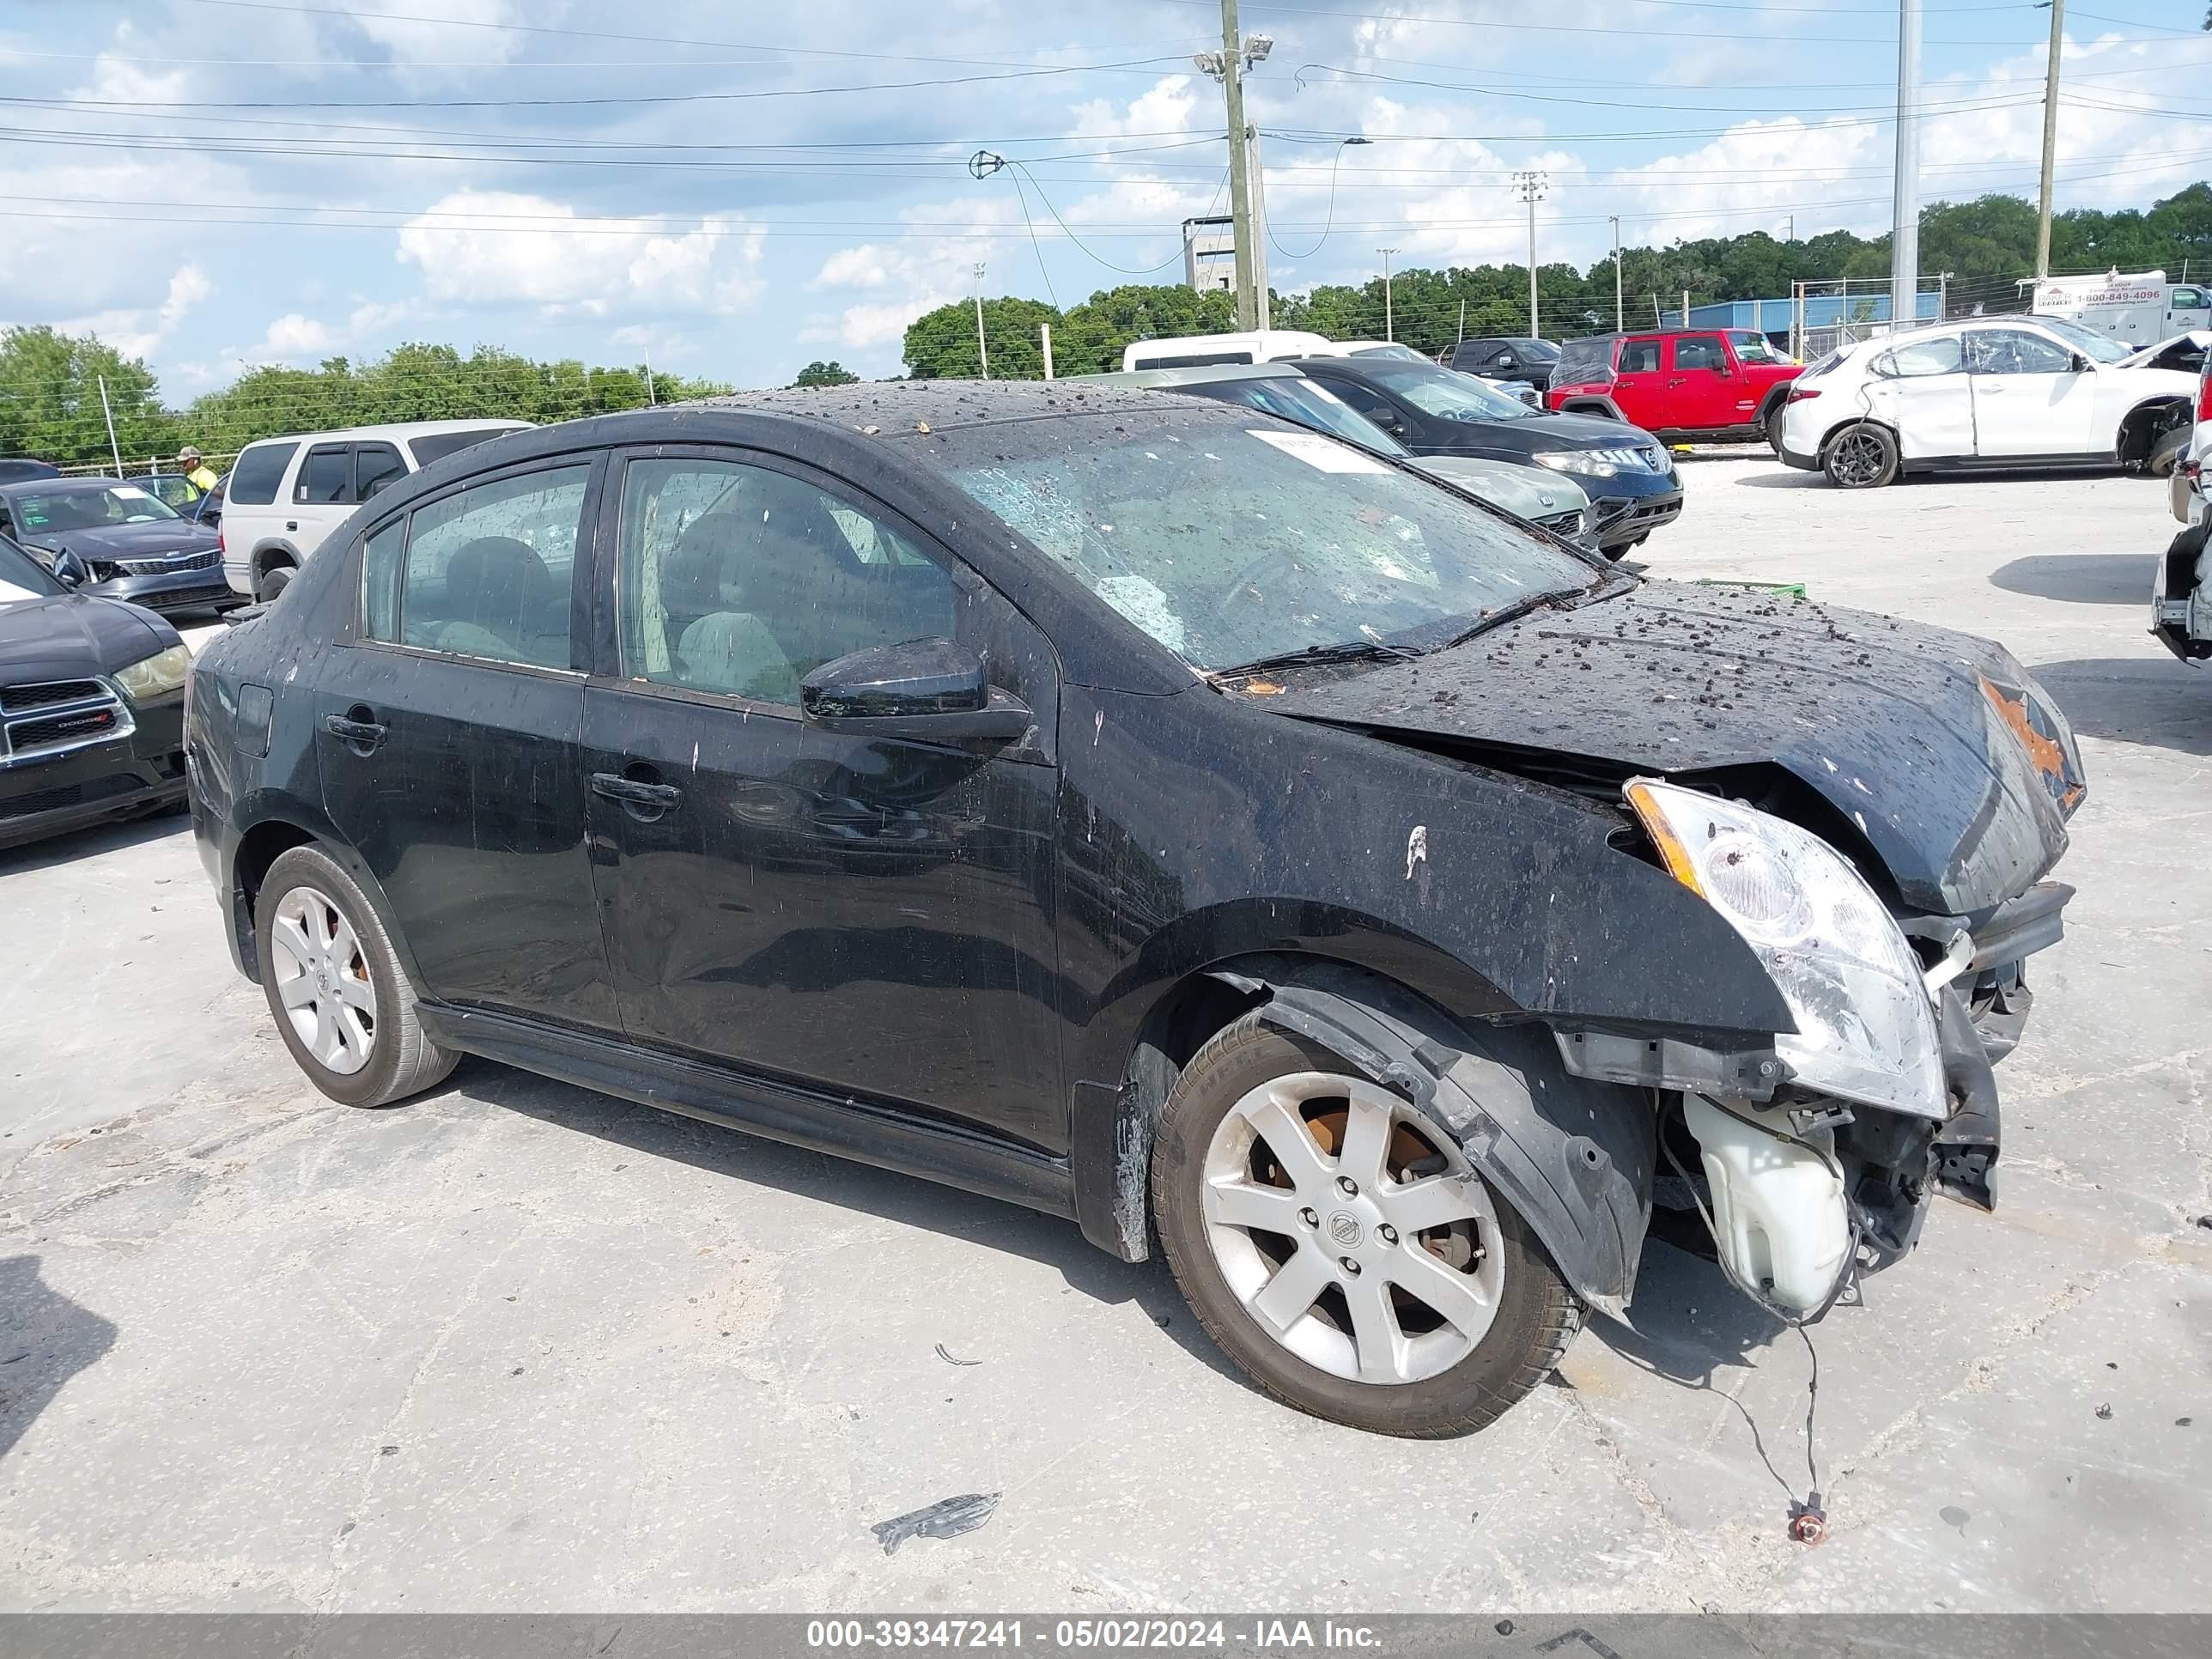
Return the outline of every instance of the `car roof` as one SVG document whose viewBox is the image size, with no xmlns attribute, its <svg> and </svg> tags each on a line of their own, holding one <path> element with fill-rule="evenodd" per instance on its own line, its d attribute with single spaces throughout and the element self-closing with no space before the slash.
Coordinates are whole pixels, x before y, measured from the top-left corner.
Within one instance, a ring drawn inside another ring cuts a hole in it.
<svg viewBox="0 0 2212 1659">
<path fill-rule="evenodd" d="M 47 495 L 58 493 L 85 493 L 109 489 L 129 481 L 102 476 L 58 477 L 19 479 L 0 482 L 0 489 L 31 489 L 36 494 Z"/>
<path fill-rule="evenodd" d="M 1262 363 L 1200 365 L 1166 368 L 1152 368 L 1068 377 L 1086 386 L 1103 384 L 1139 388 L 1170 389 L 1186 386 L 1218 384 L 1226 381 L 1302 378 L 1297 370 L 1281 360 Z"/>
<path fill-rule="evenodd" d="M 487 417 L 480 419 L 455 419 L 389 423 L 275 435 L 245 446 L 248 448 L 276 442 L 301 443 L 413 437 L 447 432 L 492 428 L 519 430 L 530 428 L 534 423 L 509 417 Z"/>
</svg>

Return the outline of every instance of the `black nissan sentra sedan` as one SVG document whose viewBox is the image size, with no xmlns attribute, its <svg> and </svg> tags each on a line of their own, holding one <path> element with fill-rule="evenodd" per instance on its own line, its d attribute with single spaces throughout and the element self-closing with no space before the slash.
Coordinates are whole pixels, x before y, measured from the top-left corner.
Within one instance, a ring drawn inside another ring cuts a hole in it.
<svg viewBox="0 0 2212 1659">
<path fill-rule="evenodd" d="M 196 830 L 235 954 L 307 1077 L 337 1101 L 378 1106 L 434 1086 L 465 1053 L 1071 1218 L 1098 1247 L 1133 1261 L 1159 1243 L 1205 1328 L 1264 1389 L 1304 1410 L 1384 1433 L 1442 1436 L 1485 1425 L 1547 1374 L 1590 1305 L 1618 1312 L 1632 1294 L 1655 1189 L 1716 1215 L 1719 1264 L 1740 1291 L 1792 1320 L 1818 1316 L 1853 1277 L 1906 1254 L 1937 1186 L 1990 1203 L 1999 1128 L 1991 1072 L 2028 1007 L 2021 958 L 2057 939 L 2068 889 L 2050 881 L 2083 779 L 2063 718 L 2008 653 L 1978 639 L 1811 604 L 1638 580 L 1403 465 L 1250 410 L 1143 392 L 924 382 L 641 410 L 498 438 L 418 472 L 357 512 L 278 601 L 208 647 L 193 668 L 187 744 Z"/>
</svg>

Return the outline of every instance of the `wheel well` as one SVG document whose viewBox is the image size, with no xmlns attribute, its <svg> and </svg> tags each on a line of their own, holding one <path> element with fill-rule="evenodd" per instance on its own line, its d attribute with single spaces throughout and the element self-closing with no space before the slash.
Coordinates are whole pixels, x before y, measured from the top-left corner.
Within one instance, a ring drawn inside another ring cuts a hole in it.
<svg viewBox="0 0 2212 1659">
<path fill-rule="evenodd" d="M 1589 414 L 1601 418 L 1620 419 L 1615 406 L 1603 400 L 1586 398 L 1571 399 L 1562 402 L 1559 412 Z"/>
<path fill-rule="evenodd" d="M 234 920 L 241 945 L 240 959 L 250 965 L 258 960 L 253 947 L 254 912 L 258 893 L 270 868 L 283 854 L 297 846 L 314 844 L 316 837 L 297 825 L 280 820 L 269 820 L 256 824 L 242 836 L 234 863 Z"/>
<path fill-rule="evenodd" d="M 2191 408 L 2186 398 L 2170 397 L 2145 401 L 2130 410 L 2122 422 L 2116 443 L 2116 459 L 2123 462 L 2147 460 L 2160 436 L 2188 418 Z"/>
<path fill-rule="evenodd" d="M 1824 432 L 1815 452 L 1816 455 L 1824 454 L 1828 445 L 1838 434 L 1847 428 L 1863 425 L 1878 428 L 1889 435 L 1893 442 L 1898 441 L 1898 435 L 1894 428 L 1886 422 L 1864 415 L 1858 415 L 1835 422 Z"/>
<path fill-rule="evenodd" d="M 280 545 L 272 545 L 258 549 L 252 556 L 252 571 L 256 580 L 272 570 L 282 568 L 298 568 L 298 559 L 292 550 Z"/>
</svg>

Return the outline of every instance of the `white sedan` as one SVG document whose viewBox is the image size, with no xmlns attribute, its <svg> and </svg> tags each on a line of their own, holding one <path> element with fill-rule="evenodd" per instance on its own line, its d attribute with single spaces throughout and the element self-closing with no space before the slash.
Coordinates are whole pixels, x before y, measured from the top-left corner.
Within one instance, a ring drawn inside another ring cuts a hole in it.
<svg viewBox="0 0 2212 1659">
<path fill-rule="evenodd" d="M 2160 434 L 2187 420 L 2197 389 L 2196 374 L 2152 365 L 2163 346 L 2136 351 L 2063 319 L 2025 315 L 1982 319 L 1861 343 L 1812 365 L 1792 386 L 1780 420 L 1778 448 L 1789 465 L 1822 471 L 1839 488 L 1887 484 L 1904 472 L 1983 466 L 2147 463 Z"/>
</svg>

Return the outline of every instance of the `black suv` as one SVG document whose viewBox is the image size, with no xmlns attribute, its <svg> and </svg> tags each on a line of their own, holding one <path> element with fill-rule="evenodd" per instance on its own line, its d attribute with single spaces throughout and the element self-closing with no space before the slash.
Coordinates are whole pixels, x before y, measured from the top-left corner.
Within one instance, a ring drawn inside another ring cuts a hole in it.
<svg viewBox="0 0 2212 1659">
<path fill-rule="evenodd" d="M 1560 346 L 1547 340 L 1525 337 L 1494 337 L 1459 341 L 1439 359 L 1444 367 L 1492 380 L 1524 382 L 1541 392 L 1548 385 L 1552 370 L 1560 356 Z"/>
</svg>

